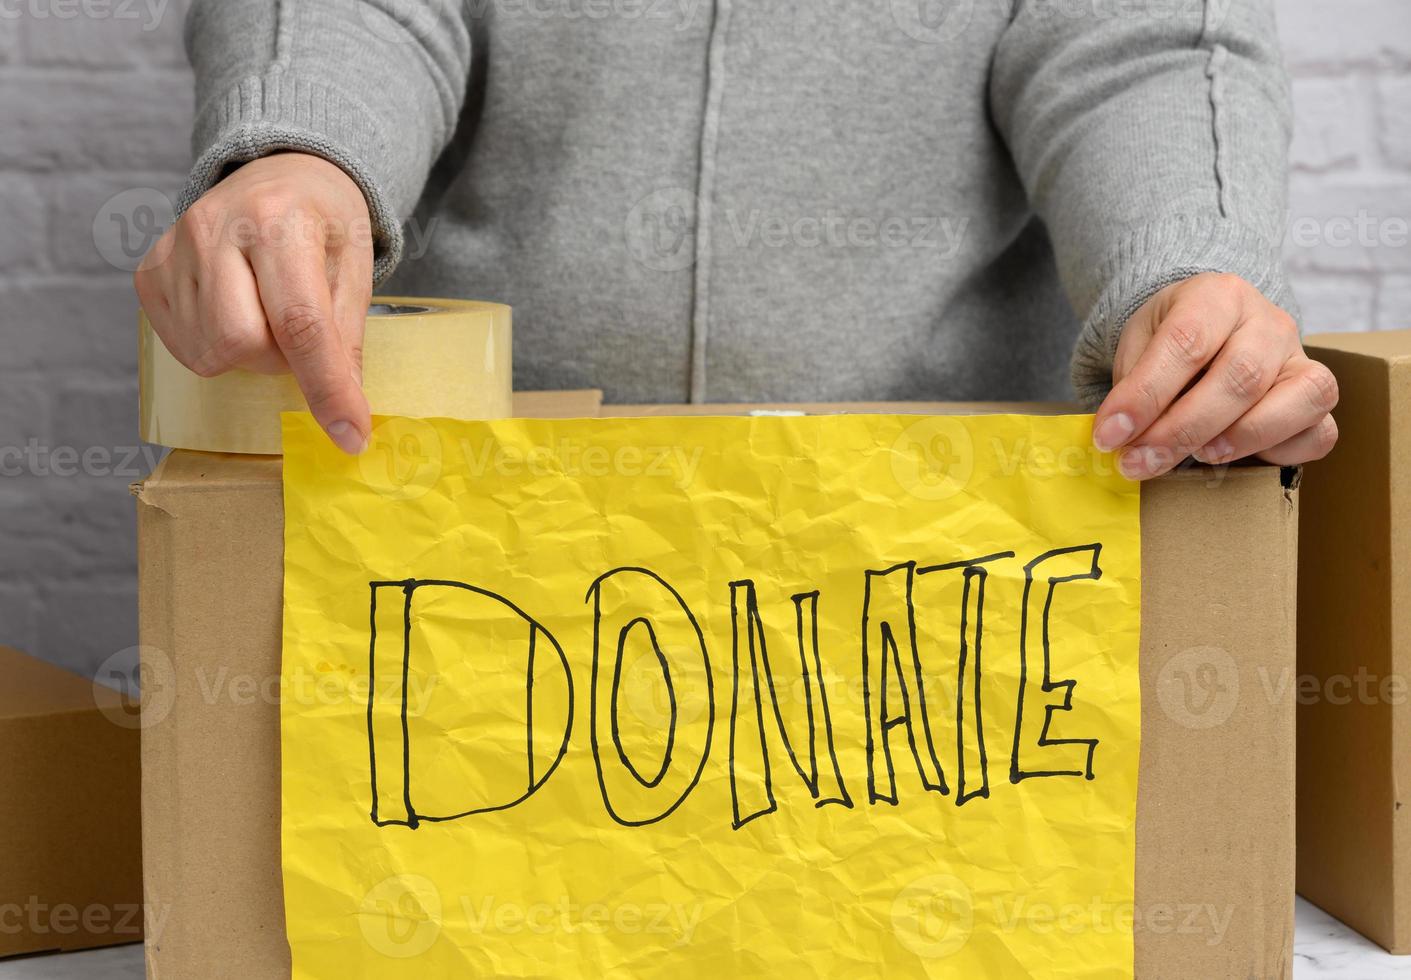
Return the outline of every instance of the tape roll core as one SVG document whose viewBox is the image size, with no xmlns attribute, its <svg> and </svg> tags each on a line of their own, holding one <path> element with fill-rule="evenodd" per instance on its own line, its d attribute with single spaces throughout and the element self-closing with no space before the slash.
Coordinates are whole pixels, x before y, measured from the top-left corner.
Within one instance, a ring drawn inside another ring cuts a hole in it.
<svg viewBox="0 0 1411 980">
<path fill-rule="evenodd" d="M 378 297 L 370 304 L 363 344 L 363 388 L 374 414 L 468 419 L 508 417 L 512 406 L 511 313 L 509 306 L 483 302 L 420 298 Z M 143 314 L 139 319 L 140 433 L 144 440 L 169 447 L 217 452 L 275 455 L 281 454 L 280 413 L 307 410 L 306 402 L 291 374 L 267 375 L 237 370 L 207 378 L 196 375 L 171 356 Z"/>
</svg>

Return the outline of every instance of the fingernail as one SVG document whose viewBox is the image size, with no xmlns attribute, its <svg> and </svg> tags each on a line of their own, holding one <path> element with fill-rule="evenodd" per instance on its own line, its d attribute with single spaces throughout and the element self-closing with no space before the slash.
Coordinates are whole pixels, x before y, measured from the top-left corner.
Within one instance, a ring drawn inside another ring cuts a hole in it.
<svg viewBox="0 0 1411 980">
<path fill-rule="evenodd" d="M 1233 455 L 1233 447 L 1229 440 L 1223 437 L 1219 437 L 1193 454 L 1198 461 L 1209 464 L 1214 464 L 1223 462 Z"/>
<path fill-rule="evenodd" d="M 1109 452 L 1120 446 L 1133 434 L 1134 424 L 1131 418 L 1125 413 L 1117 413 L 1108 418 L 1094 431 L 1093 440 L 1096 447 L 1103 452 Z"/>
<path fill-rule="evenodd" d="M 351 455 L 361 454 L 367 447 L 367 438 L 350 422 L 339 420 L 328 425 L 327 432 L 337 446 L 345 452 Z"/>
<path fill-rule="evenodd" d="M 1118 468 L 1122 475 L 1129 480 L 1139 480 L 1151 474 L 1155 468 L 1155 454 L 1149 447 L 1134 447 L 1122 453 L 1118 458 Z"/>
</svg>

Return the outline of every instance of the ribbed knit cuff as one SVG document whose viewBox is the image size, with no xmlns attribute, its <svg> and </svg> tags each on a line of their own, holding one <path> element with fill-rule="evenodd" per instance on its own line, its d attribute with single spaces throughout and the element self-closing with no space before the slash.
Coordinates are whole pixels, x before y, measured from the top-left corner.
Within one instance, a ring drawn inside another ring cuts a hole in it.
<svg viewBox="0 0 1411 980">
<path fill-rule="evenodd" d="M 401 222 L 371 162 L 391 159 L 371 113 L 357 102 L 318 83 L 289 74 L 277 65 L 261 76 L 247 77 L 220 98 L 211 100 L 196 119 L 193 140 L 200 153 L 177 204 L 180 215 L 235 166 L 281 151 L 297 151 L 319 156 L 342 169 L 361 188 L 371 216 L 374 251 L 373 285 L 380 284 L 395 268 L 403 253 L 404 239 Z"/>
<path fill-rule="evenodd" d="M 1268 299 L 1297 318 L 1297 304 L 1287 282 L 1277 248 L 1261 236 L 1229 220 L 1212 216 L 1178 215 L 1143 226 L 1123 240 L 1100 267 L 1095 279 L 1100 291 L 1086 319 L 1071 360 L 1071 380 L 1079 399 L 1088 407 L 1096 407 L 1112 388 L 1112 367 L 1121 330 L 1136 310 L 1162 288 L 1200 273 L 1218 272 L 1235 274 L 1251 283 Z"/>
</svg>

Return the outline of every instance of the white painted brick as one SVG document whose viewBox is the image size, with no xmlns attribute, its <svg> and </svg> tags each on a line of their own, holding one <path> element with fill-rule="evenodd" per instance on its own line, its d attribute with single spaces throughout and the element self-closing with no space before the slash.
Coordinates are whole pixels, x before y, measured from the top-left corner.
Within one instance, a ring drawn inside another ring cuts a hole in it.
<svg viewBox="0 0 1411 980">
<path fill-rule="evenodd" d="M 1376 285 L 1372 277 L 1326 276 L 1314 274 L 1295 278 L 1293 287 L 1301 308 L 1301 325 L 1305 333 L 1363 331 L 1373 329 L 1373 311 L 1375 307 Z"/>
<path fill-rule="evenodd" d="M 172 208 L 185 177 L 171 174 L 83 174 L 64 178 L 51 185 L 52 256 L 56 268 L 68 271 L 85 270 L 102 273 L 130 273 L 172 219 Z"/>
<path fill-rule="evenodd" d="M 137 339 L 136 326 L 138 303 L 128 275 L 115 273 L 0 285 L 0 307 L 18 328 L 6 338 L 5 362 L 10 369 L 32 371 L 51 378 L 69 377 L 78 370 L 99 373 L 117 380 L 135 377 L 137 366 Z"/>
<path fill-rule="evenodd" d="M 23 582 L 61 581 L 80 576 L 107 575 L 121 578 L 134 573 L 136 561 L 135 506 L 128 487 L 137 478 L 116 476 L 119 469 L 140 473 L 143 467 L 137 459 L 128 465 L 126 457 L 108 458 L 99 467 L 67 457 L 46 442 L 21 465 L 32 472 L 0 478 L 0 530 L 5 536 L 5 551 L 0 567 Z M 6 474 L 16 471 L 12 456 L 3 461 Z M 83 468 L 100 475 L 85 475 Z"/>
<path fill-rule="evenodd" d="M 59 16 L 40 5 L 20 19 L 25 59 L 30 65 L 58 65 L 104 68 L 119 68 L 149 65 L 180 67 L 185 65 L 181 36 L 184 13 L 189 4 L 158 0 L 142 0 L 129 4 L 94 4 L 87 15 L 78 7 L 68 16 Z"/>
<path fill-rule="evenodd" d="M 88 677 L 93 677 L 108 657 L 137 644 L 137 609 L 135 581 L 116 584 L 63 583 L 40 591 L 39 656 Z"/>
<path fill-rule="evenodd" d="M 33 269 L 42 265 L 46 251 L 44 244 L 47 226 L 44 203 L 33 180 L 22 176 L 0 175 L 0 271 Z"/>
<path fill-rule="evenodd" d="M 21 24 L 15 19 L 0 19 L 0 65 L 10 64 L 19 60 Z"/>
<path fill-rule="evenodd" d="M 6 447 L 21 446 L 28 438 L 46 435 L 49 427 L 49 390 L 53 382 L 40 375 L 27 376 L 0 372 L 0 454 Z"/>
<path fill-rule="evenodd" d="M 1328 272 L 1388 272 L 1411 271 L 1411 181 L 1365 177 L 1350 178 L 1303 178 L 1292 181 L 1290 214 L 1284 254 L 1294 269 Z"/>
<path fill-rule="evenodd" d="M 81 454 L 91 448 L 112 450 L 117 448 L 135 446 L 138 442 L 138 403 L 137 378 L 130 377 L 121 380 L 93 383 L 66 383 L 59 386 L 52 394 L 53 429 L 50 435 L 54 444 L 75 447 Z"/>
<path fill-rule="evenodd" d="M 1411 76 L 1400 75 L 1381 79 L 1379 83 L 1378 97 L 1379 111 L 1378 116 L 1379 138 L 1382 151 L 1387 161 L 1396 166 L 1411 169 Z"/>
<path fill-rule="evenodd" d="M 1292 91 L 1295 114 L 1294 136 L 1291 151 L 1291 164 L 1298 170 L 1314 172 L 1355 166 L 1358 162 L 1366 113 L 1359 99 L 1358 87 L 1353 79 L 1306 79 L 1293 81 Z"/>
<path fill-rule="evenodd" d="M 1288 63 L 1295 72 L 1309 70 L 1334 70 L 1351 65 L 1379 65 L 1402 66 L 1411 64 L 1411 3 L 1399 0 L 1277 0 L 1279 31 Z"/>
<path fill-rule="evenodd" d="M 1394 329 L 1411 329 L 1411 276 L 1389 276 L 1382 282 L 1378 303 L 1377 328 L 1385 330 Z"/>
<path fill-rule="evenodd" d="M 189 138 L 193 110 L 190 86 L 181 74 L 170 72 L 131 72 L 91 74 L 5 70 L 0 80 L 4 95 L 0 102 L 0 166 L 35 170 L 182 171 L 190 167 Z"/>
<path fill-rule="evenodd" d="M 35 598 L 29 590 L 14 586 L 0 585 L 0 644 L 28 653 L 33 652 L 37 646 L 37 608 Z"/>
</svg>

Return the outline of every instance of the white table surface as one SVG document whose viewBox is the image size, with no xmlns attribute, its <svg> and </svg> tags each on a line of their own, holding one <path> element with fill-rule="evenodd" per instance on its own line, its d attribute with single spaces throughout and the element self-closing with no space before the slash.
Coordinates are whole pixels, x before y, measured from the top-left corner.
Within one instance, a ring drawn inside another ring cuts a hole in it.
<svg viewBox="0 0 1411 980">
<path fill-rule="evenodd" d="M 1387 978 L 1411 979 L 1411 957 L 1394 957 L 1300 898 L 1297 904 L 1294 973 L 1295 980 L 1318 980 L 1325 977 L 1340 980 L 1383 980 Z M 139 944 L 100 950 L 41 956 L 0 961 L 0 980 L 143 980 L 142 948 Z"/>
</svg>

